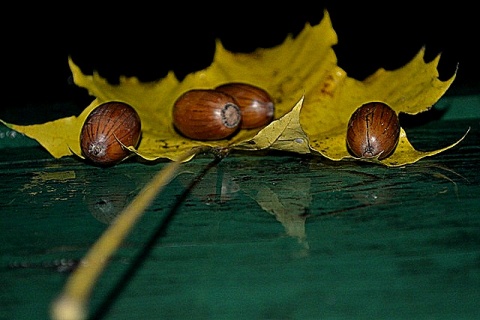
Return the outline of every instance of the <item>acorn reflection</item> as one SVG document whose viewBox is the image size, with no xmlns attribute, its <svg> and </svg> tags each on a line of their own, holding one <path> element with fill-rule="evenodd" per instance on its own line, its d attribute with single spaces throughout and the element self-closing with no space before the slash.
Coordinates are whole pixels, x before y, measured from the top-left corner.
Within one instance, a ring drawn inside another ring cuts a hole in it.
<svg viewBox="0 0 480 320">
<path fill-rule="evenodd" d="M 87 206 L 91 214 L 99 221 L 106 224 L 110 224 L 121 211 L 125 208 L 128 203 L 129 196 L 122 194 L 107 194 L 100 196 L 93 196 L 90 198 L 86 198 Z"/>
<path fill-rule="evenodd" d="M 206 205 L 221 204 L 232 200 L 240 189 L 240 187 L 230 174 L 226 172 L 221 168 L 215 168 L 207 175 L 202 178 L 190 191 L 194 198 L 198 199 Z M 178 175 L 176 179 L 185 187 L 189 186 L 191 182 L 195 179 L 197 173 L 191 172 L 182 172 L 182 174 Z"/>
<path fill-rule="evenodd" d="M 85 182 L 86 186 L 83 191 L 83 200 L 92 216 L 99 221 L 105 224 L 110 224 L 122 211 L 136 195 L 139 191 L 144 182 L 143 180 L 150 177 L 147 176 L 137 180 L 125 175 L 115 176 L 115 179 L 106 176 L 109 172 L 98 172 L 100 173 L 85 178 Z"/>
</svg>

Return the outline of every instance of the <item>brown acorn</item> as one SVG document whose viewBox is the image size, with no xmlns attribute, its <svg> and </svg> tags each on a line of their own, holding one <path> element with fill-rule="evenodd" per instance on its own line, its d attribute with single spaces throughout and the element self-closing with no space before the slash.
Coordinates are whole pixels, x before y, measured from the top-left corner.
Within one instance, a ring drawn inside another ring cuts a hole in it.
<svg viewBox="0 0 480 320">
<path fill-rule="evenodd" d="M 244 129 L 258 128 L 267 125 L 273 120 L 274 114 L 274 104 L 270 95 L 264 89 L 245 83 L 226 83 L 215 88 L 215 90 L 229 94 L 234 97 L 240 109 L 242 116 L 241 128 Z"/>
<path fill-rule="evenodd" d="M 219 91 L 208 89 L 194 89 L 184 93 L 175 101 L 173 111 L 173 120 L 175 128 L 183 135 L 188 138 L 196 140 L 219 140 L 227 138 L 234 134 L 238 130 L 242 118 L 240 110 L 233 97 L 225 93 Z"/>
<path fill-rule="evenodd" d="M 86 119 L 83 125 L 80 136 L 80 143 L 83 156 L 92 162 L 99 165 L 106 166 L 115 164 L 127 158 L 132 153 L 121 145 L 136 147 L 139 142 L 141 134 L 141 121 L 139 115 L 133 107 L 123 102 L 112 101 L 104 103 L 93 109 Z"/>
<path fill-rule="evenodd" d="M 398 115 L 393 109 L 383 102 L 371 102 L 363 105 L 356 110 L 352 115 L 348 124 L 346 141 L 348 149 L 353 155 L 359 158 L 373 158 L 378 157 L 379 160 L 385 159 L 392 154 L 398 144 L 400 131 L 400 125 Z"/>
</svg>

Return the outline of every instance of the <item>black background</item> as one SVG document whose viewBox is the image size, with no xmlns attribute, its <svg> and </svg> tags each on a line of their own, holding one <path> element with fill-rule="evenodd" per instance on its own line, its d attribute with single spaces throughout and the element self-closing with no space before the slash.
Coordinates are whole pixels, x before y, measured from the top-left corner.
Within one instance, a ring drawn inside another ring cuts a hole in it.
<svg viewBox="0 0 480 320">
<path fill-rule="evenodd" d="M 479 91 L 478 33 L 480 25 L 473 6 L 460 3 L 430 4 L 383 1 L 383 4 L 354 1 L 317 1 L 313 3 L 298 1 L 288 4 L 265 4 L 257 2 L 253 3 L 244 2 L 219 4 L 178 2 L 169 4 L 153 3 L 147 6 L 127 4 L 101 7 L 71 2 L 50 7 L 44 4 L 11 6 L 3 9 L 2 30 L 2 89 L 3 101 L 0 116 L 5 120 L 19 120 L 18 113 L 28 110 L 43 115 L 41 121 L 57 118 L 68 113 L 78 114 L 92 98 L 84 90 L 72 84 L 67 60 L 70 55 L 86 74 L 96 70 L 114 84 L 120 75 L 135 76 L 144 82 L 163 78 L 170 69 L 181 79 L 188 73 L 207 67 L 211 62 L 214 52 L 215 39 L 220 38 L 226 49 L 236 52 L 250 52 L 259 47 L 269 47 L 280 44 L 290 32 L 294 35 L 304 28 L 305 23 L 317 24 L 322 18 L 324 9 L 328 10 L 339 41 L 334 47 L 340 65 L 350 76 L 361 80 L 379 68 L 396 69 L 409 62 L 422 46 L 426 46 L 426 60 L 432 59 L 441 52 L 439 69 L 440 78 L 448 79 L 458 67 L 456 79 L 447 93 L 464 94 Z M 62 109 L 63 102 L 72 102 L 75 108 Z M 56 109 L 51 107 L 60 104 Z"/>
</svg>

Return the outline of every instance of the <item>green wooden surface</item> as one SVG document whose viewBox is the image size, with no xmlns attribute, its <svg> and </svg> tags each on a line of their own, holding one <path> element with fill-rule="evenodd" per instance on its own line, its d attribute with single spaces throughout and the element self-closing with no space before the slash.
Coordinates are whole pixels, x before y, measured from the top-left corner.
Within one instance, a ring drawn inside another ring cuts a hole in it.
<svg viewBox="0 0 480 320">
<path fill-rule="evenodd" d="M 443 118 L 412 125 L 406 129 L 412 144 L 421 150 L 437 149 L 457 140 L 471 127 L 468 136 L 455 148 L 405 167 L 390 168 L 351 161 L 333 162 L 316 157 L 279 153 L 232 153 L 215 166 L 209 167 L 214 157 L 202 155 L 183 165 L 177 176 L 155 200 L 112 259 L 96 285 L 89 305 L 91 319 L 399 319 L 471 319 L 480 317 L 480 178 L 478 173 L 480 157 L 480 122 L 478 96 L 446 97 L 438 105 L 448 109 Z M 74 158 L 54 159 L 33 141 L 0 127 L 1 222 L 0 319 L 48 319 L 50 305 L 62 290 L 68 276 L 68 265 L 81 259 L 114 217 L 165 164 L 124 163 L 109 169 L 92 167 Z"/>
</svg>

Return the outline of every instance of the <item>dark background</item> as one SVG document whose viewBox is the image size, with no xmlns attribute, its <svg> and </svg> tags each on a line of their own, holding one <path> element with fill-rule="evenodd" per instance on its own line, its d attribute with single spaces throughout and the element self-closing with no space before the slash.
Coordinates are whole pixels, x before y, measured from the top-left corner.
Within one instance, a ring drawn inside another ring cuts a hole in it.
<svg viewBox="0 0 480 320">
<path fill-rule="evenodd" d="M 266 4 L 242 2 L 220 5 L 205 3 L 190 4 L 178 1 L 165 7 L 155 2 L 148 6 L 128 4 L 124 6 L 98 7 L 72 2 L 67 5 L 49 7 L 43 3 L 36 5 L 15 5 L 3 9 L 2 30 L 2 48 L 3 102 L 0 111 L 0 119 L 18 123 L 30 113 L 37 113 L 37 121 L 44 121 L 78 113 L 93 99 L 84 90 L 72 84 L 67 59 L 70 54 L 86 74 L 96 70 L 114 84 L 120 75 L 135 76 L 144 82 L 163 78 L 170 69 L 181 79 L 190 72 L 205 68 L 211 63 L 214 52 L 215 39 L 220 37 L 226 49 L 237 52 L 250 52 L 259 47 L 270 47 L 282 43 L 288 33 L 297 34 L 306 23 L 317 24 L 323 17 L 323 9 L 328 10 L 339 41 L 334 48 L 338 58 L 338 63 L 350 76 L 361 80 L 379 68 L 396 69 L 410 61 L 422 46 L 426 46 L 426 60 L 432 59 L 441 52 L 439 70 L 441 79 L 449 79 L 458 67 L 457 77 L 447 94 L 467 94 L 479 92 L 478 32 L 480 25 L 473 6 L 460 3 L 432 4 L 397 2 L 386 1 L 382 4 L 354 1 L 319 1 L 312 3 L 305 1 L 296 1 L 287 5 L 278 4 L 271 8 Z"/>
</svg>

